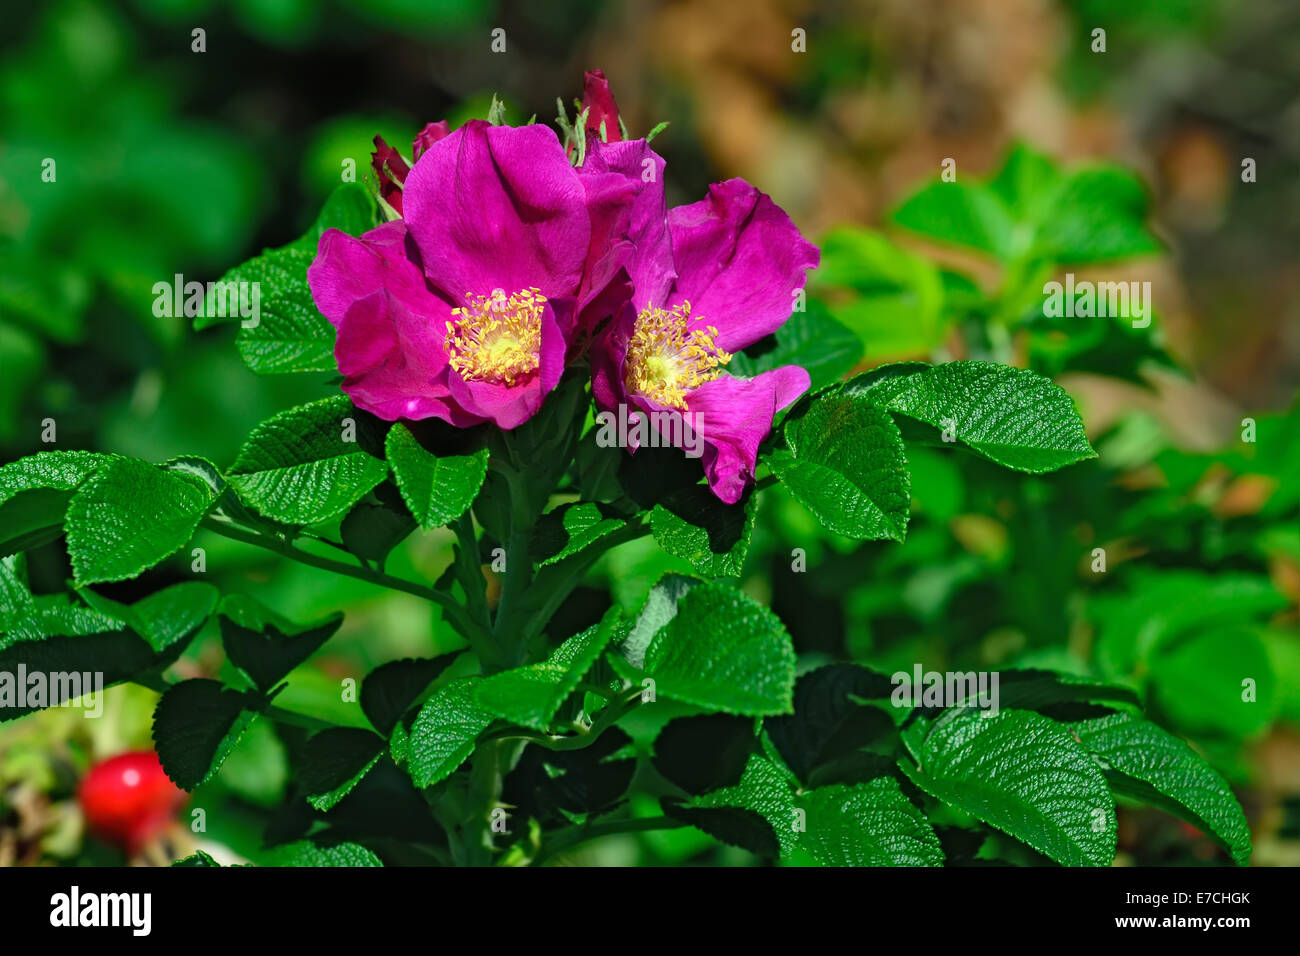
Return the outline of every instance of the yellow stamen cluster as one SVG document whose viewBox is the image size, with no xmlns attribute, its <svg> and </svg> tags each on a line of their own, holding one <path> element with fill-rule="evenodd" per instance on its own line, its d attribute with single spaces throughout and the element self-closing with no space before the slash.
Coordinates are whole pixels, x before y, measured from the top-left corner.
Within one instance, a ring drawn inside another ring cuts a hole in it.
<svg viewBox="0 0 1300 956">
<path fill-rule="evenodd" d="M 540 367 L 541 322 L 546 300 L 537 288 L 530 288 L 508 295 L 499 287 L 489 295 L 466 294 L 467 307 L 453 309 L 454 321 L 448 321 L 444 346 L 448 352 L 450 366 L 466 380 L 478 380 L 513 386 Z"/>
<path fill-rule="evenodd" d="M 683 410 L 687 408 L 686 393 L 718 375 L 721 366 L 730 361 L 732 355 L 714 345 L 719 330 L 712 326 L 688 330 L 691 319 L 689 302 L 684 302 L 669 311 L 649 305 L 639 313 L 628 348 L 624 382 L 628 389 L 650 398 L 663 406 Z"/>
</svg>

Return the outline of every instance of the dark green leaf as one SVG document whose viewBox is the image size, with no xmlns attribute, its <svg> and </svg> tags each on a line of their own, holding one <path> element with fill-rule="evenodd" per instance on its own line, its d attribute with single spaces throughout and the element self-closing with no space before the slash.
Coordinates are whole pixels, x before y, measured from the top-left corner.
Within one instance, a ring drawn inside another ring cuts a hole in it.
<svg viewBox="0 0 1300 956">
<path fill-rule="evenodd" d="M 868 734 L 878 727 L 879 710 L 862 705 L 859 700 L 884 699 L 891 695 L 894 685 L 888 676 L 854 664 L 831 664 L 799 676 L 794 689 L 794 714 L 766 718 L 763 726 L 785 762 L 802 782 L 808 783 L 815 767 L 857 749 L 869 742 Z"/>
<path fill-rule="evenodd" d="M 372 732 L 364 729 L 339 727 L 324 730 L 316 734 L 308 741 L 301 759 L 300 772 L 303 791 L 314 808 L 323 812 L 332 809 L 359 783 L 383 755 L 386 741 Z"/>
<path fill-rule="evenodd" d="M 756 754 L 750 757 L 739 782 L 734 785 L 695 797 L 675 814 L 721 840 L 741 846 L 763 855 L 788 855 L 798 843 L 794 796 L 788 781 L 778 767 L 768 759 Z M 728 808 L 740 810 L 744 815 L 717 812 Z"/>
<path fill-rule="evenodd" d="M 258 602 L 243 595 L 228 595 L 221 602 L 219 619 L 224 647 L 231 662 L 247 675 L 260 690 L 268 691 L 287 674 L 317 651 L 337 630 L 344 617 L 339 613 L 320 621 L 302 625 L 291 622 L 266 608 Z"/>
<path fill-rule="evenodd" d="M 394 486 L 386 482 L 380 484 L 375 490 L 377 502 L 362 501 L 353 507 L 340 524 L 340 536 L 343 544 L 353 554 L 382 568 L 387 557 L 394 547 L 408 536 L 418 525 L 401 500 Z"/>
<path fill-rule="evenodd" d="M 460 652 L 454 652 L 431 659 L 404 659 L 390 662 L 376 668 L 367 675 L 361 687 L 360 705 L 373 726 L 382 734 L 389 734 L 397 722 L 423 693 L 428 686 L 456 659 Z"/>
<path fill-rule="evenodd" d="M 177 642 L 193 636 L 215 611 L 220 594 L 215 586 L 200 582 L 182 582 L 160 590 L 130 605 L 124 605 L 84 588 L 80 593 L 90 606 L 119 620 L 141 637 L 158 653 L 164 652 Z"/>
<path fill-rule="evenodd" d="M 157 753 L 167 775 L 181 788 L 191 790 L 210 779 L 220 768 L 263 705 L 262 698 L 226 688 L 217 680 L 192 679 L 173 685 L 159 700 L 154 716 L 153 737 Z"/>
<path fill-rule="evenodd" d="M 1021 670 L 1006 670 L 999 672 L 998 702 L 1000 707 L 1033 710 L 1038 710 L 1065 703 L 1105 701 L 1140 706 L 1140 701 L 1136 692 L 1131 688 L 1044 670 L 1025 669 Z"/>
<path fill-rule="evenodd" d="M 754 523 L 758 497 L 751 488 L 740 501 L 730 505 L 723 502 L 705 485 L 696 485 L 668 494 L 651 511 L 649 521 L 655 540 L 666 553 L 688 560 L 698 572 L 709 577 L 726 576 L 735 577 L 741 575 Z"/>
<path fill-rule="evenodd" d="M 535 527 L 530 545 L 530 551 L 539 567 L 553 564 L 581 551 L 599 539 L 623 527 L 627 523 L 611 509 L 596 503 L 583 501 L 562 505 L 545 514 Z"/>
<path fill-rule="evenodd" d="M 755 737 L 753 719 L 725 714 L 706 714 L 683 717 L 672 720 L 660 732 L 654 742 L 654 767 L 664 777 L 690 794 L 699 794 L 738 782 L 754 749 Z"/>
</svg>

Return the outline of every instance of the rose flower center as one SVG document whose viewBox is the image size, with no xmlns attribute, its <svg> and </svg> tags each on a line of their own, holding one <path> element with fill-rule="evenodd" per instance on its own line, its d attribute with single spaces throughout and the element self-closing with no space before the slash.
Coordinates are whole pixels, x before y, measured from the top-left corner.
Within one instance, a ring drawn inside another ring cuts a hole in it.
<svg viewBox="0 0 1300 956">
<path fill-rule="evenodd" d="M 453 309 L 454 321 L 447 322 L 447 334 L 444 345 L 449 355 L 449 365 L 466 380 L 477 380 L 513 386 L 540 367 L 541 322 L 546 300 L 537 288 L 530 288 L 507 295 L 504 289 L 497 288 L 489 296 L 466 294 L 466 306 Z"/>
<path fill-rule="evenodd" d="M 628 349 L 625 376 L 626 387 L 667 407 L 683 410 L 687 408 L 686 393 L 718 375 L 721 366 L 729 362 L 732 356 L 715 345 L 718 329 L 712 326 L 687 330 L 691 319 L 689 302 L 684 302 L 668 311 L 648 305 L 638 316 Z"/>
</svg>

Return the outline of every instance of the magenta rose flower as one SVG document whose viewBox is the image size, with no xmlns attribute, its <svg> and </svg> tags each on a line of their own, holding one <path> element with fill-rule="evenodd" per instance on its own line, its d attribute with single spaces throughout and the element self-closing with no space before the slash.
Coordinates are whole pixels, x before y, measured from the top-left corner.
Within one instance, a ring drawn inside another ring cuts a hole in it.
<svg viewBox="0 0 1300 956">
<path fill-rule="evenodd" d="M 606 321 L 626 306 L 635 293 L 630 275 L 638 268 L 644 273 L 642 285 L 655 270 L 671 270 L 672 264 L 665 219 L 663 180 L 665 162 L 641 139 L 591 147 L 579 172 L 591 221 L 591 239 L 579 298 L 584 302 L 570 346 L 571 358 L 585 350 L 593 333 Z"/>
<path fill-rule="evenodd" d="M 513 128 L 472 121 L 453 133 L 427 129 L 416 141 L 417 160 L 400 185 L 401 218 L 355 238 L 333 228 L 322 235 L 308 278 L 316 306 L 337 329 L 335 356 L 344 379 L 342 387 L 356 405 L 386 420 L 440 418 L 460 428 L 490 421 L 507 430 L 532 417 L 561 376 L 592 234 L 584 189 L 553 131 L 541 125 Z"/>
<path fill-rule="evenodd" d="M 593 394 L 600 409 L 616 413 L 621 404 L 655 422 L 684 421 L 702 443 L 702 462 L 710 488 L 724 503 L 736 503 L 753 480 L 758 447 L 770 430 L 776 412 L 790 404 L 811 385 L 807 371 L 797 366 L 783 366 L 749 379 L 728 375 L 725 367 L 735 353 L 778 329 L 792 314 L 795 292 L 804 286 L 806 270 L 816 267 L 820 255 L 769 197 L 741 179 L 712 185 L 705 200 L 663 212 L 662 181 L 642 183 L 641 158 L 654 155 L 641 140 L 610 145 L 592 144 L 582 176 L 617 177 L 640 184 L 637 201 L 615 207 L 615 223 L 593 213 L 593 228 L 612 231 L 609 254 L 625 270 L 632 297 L 592 343 Z M 679 422 L 659 432 L 664 439 L 681 443 Z"/>
</svg>

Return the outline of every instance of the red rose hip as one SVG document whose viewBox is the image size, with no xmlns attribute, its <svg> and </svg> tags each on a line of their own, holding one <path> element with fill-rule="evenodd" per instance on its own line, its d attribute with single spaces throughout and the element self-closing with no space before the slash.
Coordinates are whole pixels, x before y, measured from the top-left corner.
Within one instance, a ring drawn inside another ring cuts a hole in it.
<svg viewBox="0 0 1300 956">
<path fill-rule="evenodd" d="M 164 829 L 187 799 L 187 795 L 167 777 L 154 751 L 137 751 L 122 754 L 95 764 L 83 780 L 79 790 L 79 800 L 91 831 L 103 841 L 122 847 L 129 855 L 134 855 L 146 843 Z"/>
</svg>

